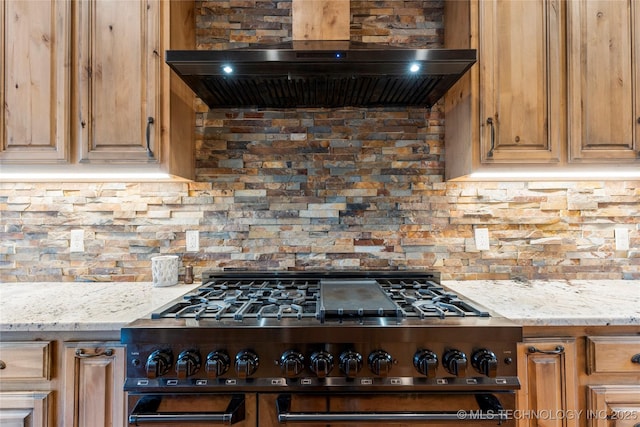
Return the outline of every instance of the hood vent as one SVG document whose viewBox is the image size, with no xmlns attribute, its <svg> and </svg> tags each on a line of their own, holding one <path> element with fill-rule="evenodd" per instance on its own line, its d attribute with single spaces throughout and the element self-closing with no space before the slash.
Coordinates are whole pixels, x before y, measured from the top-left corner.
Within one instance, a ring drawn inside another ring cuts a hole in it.
<svg viewBox="0 0 640 427">
<path fill-rule="evenodd" d="M 476 62 L 476 51 L 472 49 L 453 50 L 447 49 L 417 49 L 342 41 L 295 41 L 276 45 L 214 51 L 208 50 L 166 51 L 166 62 L 210 108 L 260 108 L 409 106 L 432 107 L 446 92 Z"/>
</svg>

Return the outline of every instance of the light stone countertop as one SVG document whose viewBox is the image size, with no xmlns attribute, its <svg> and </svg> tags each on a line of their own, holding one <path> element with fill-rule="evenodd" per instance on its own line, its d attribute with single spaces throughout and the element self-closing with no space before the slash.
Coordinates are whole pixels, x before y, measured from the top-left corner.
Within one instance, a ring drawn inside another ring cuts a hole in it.
<svg viewBox="0 0 640 427">
<path fill-rule="evenodd" d="M 113 331 L 118 330 L 127 323 L 148 315 L 155 309 L 177 298 L 200 285 L 200 283 L 182 284 L 166 287 L 153 287 L 151 282 L 36 282 L 0 283 L 0 332 L 17 331 Z"/>
<path fill-rule="evenodd" d="M 159 288 L 148 282 L 42 282 L 38 283 L 0 283 L 0 332 L 17 331 L 113 331 L 138 318 L 146 317 L 154 310 L 200 285 L 200 283 Z M 498 315 L 506 317 L 518 323 L 531 326 L 640 325 L 640 280 L 566 281 L 483 281 L 443 281 L 443 285 L 455 292 L 472 300 Z"/>
<path fill-rule="evenodd" d="M 480 280 L 478 281 L 442 281 L 443 286 L 484 306 L 497 314 L 512 320 L 524 326 L 588 326 L 611 325 L 640 325 L 640 280 L 552 280 L 546 281 L 536 280 L 526 281 L 504 280 L 497 281 Z"/>
</svg>

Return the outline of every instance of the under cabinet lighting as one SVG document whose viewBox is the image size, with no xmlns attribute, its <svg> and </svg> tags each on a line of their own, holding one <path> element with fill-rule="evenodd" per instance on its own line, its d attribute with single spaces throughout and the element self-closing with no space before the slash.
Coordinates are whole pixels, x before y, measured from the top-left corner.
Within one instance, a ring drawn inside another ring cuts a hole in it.
<svg viewBox="0 0 640 427">
<path fill-rule="evenodd" d="M 0 173 L 0 181 L 26 182 L 35 181 L 48 181 L 52 182 L 61 181 L 151 181 L 162 181 L 175 180 L 175 177 L 167 173 L 155 172 L 122 172 L 118 173 L 110 172 L 78 172 L 74 173 L 56 172 L 45 172 L 41 173 L 25 172 L 16 172 L 14 173 Z"/>
<path fill-rule="evenodd" d="M 476 172 L 469 175 L 470 179 L 489 179 L 493 180 L 508 179 L 528 180 L 533 179 L 624 179 L 635 179 L 640 178 L 640 170 L 636 171 L 624 170 L 626 171 L 612 170 L 606 170 L 592 171 L 576 171 L 554 172 L 547 171 L 529 172 L 515 172 L 507 171 L 485 172 Z"/>
<path fill-rule="evenodd" d="M 414 63 L 410 65 L 409 71 L 412 73 L 417 73 L 420 69 L 421 68 L 419 64 L 415 63 Z"/>
</svg>

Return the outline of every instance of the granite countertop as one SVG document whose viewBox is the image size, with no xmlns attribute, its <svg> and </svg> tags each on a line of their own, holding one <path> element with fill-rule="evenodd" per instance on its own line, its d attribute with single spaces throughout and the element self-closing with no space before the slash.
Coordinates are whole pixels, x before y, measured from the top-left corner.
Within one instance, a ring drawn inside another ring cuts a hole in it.
<svg viewBox="0 0 640 427">
<path fill-rule="evenodd" d="M 30 283 L 0 283 L 0 331 L 111 331 L 118 330 L 127 323 L 150 314 L 153 310 L 167 303 L 200 285 L 200 283 L 182 284 L 166 287 L 153 287 L 151 282 L 42 282 Z"/>
<path fill-rule="evenodd" d="M 86 283 L 66 282 L 36 283 L 0 283 L 0 331 L 108 331 L 117 330 L 131 321 L 147 316 L 154 310 L 197 287 L 199 283 L 187 285 L 181 284 L 170 287 L 154 287 L 148 282 L 96 282 Z M 472 300 L 498 315 L 508 318 L 525 326 L 640 325 L 640 280 L 604 280 L 540 281 L 483 280 L 479 281 L 443 281 L 443 285 L 460 295 Z"/>
<path fill-rule="evenodd" d="M 554 280 L 546 281 L 538 280 L 526 281 L 504 280 L 497 281 L 480 280 L 478 281 L 443 281 L 442 284 L 461 296 L 465 296 L 487 308 L 497 314 L 510 319 L 524 326 L 587 326 L 610 325 L 640 325 L 640 280 Z"/>
</svg>

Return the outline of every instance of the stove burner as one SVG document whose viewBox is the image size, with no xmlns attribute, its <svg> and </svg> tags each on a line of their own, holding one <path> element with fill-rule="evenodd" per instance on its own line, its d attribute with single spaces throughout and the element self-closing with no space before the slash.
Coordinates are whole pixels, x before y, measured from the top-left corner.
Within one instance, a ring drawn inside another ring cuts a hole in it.
<svg viewBox="0 0 640 427">
<path fill-rule="evenodd" d="M 441 286 L 428 276 L 412 278 L 386 276 L 334 278 L 330 276 L 307 277 L 279 277 L 279 273 L 272 277 L 218 277 L 213 272 L 209 277 L 205 274 L 202 286 L 196 291 L 187 295 L 179 303 L 171 303 L 152 314 L 152 318 L 184 318 L 226 320 L 241 322 L 250 319 L 274 319 L 278 320 L 312 318 L 322 323 L 327 319 L 344 319 L 363 320 L 369 318 L 394 318 L 398 322 L 408 318 L 438 318 L 479 316 L 488 317 L 489 313 L 481 310 L 464 301 Z"/>
</svg>

